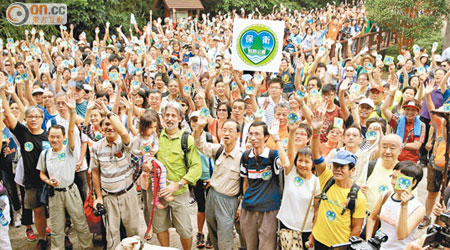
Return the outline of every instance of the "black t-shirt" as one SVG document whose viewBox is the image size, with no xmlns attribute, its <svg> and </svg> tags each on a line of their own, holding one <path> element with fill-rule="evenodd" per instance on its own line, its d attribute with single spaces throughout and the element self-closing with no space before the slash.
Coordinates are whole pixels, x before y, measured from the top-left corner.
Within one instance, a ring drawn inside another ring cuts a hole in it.
<svg viewBox="0 0 450 250">
<path fill-rule="evenodd" d="M 35 187 L 42 187 L 43 183 L 40 178 L 40 171 L 36 169 L 39 157 L 42 151 L 50 148 L 50 145 L 48 141 L 48 134 L 44 131 L 42 134 L 36 135 L 31 134 L 27 127 L 19 122 L 18 122 L 14 130 L 10 130 L 16 137 L 20 144 L 21 152 L 22 157 L 24 166 L 24 184 L 26 188 Z"/>
</svg>

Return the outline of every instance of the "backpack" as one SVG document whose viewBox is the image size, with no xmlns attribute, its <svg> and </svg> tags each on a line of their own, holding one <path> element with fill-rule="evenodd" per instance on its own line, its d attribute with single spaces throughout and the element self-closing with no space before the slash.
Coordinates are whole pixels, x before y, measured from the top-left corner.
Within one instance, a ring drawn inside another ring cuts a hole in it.
<svg viewBox="0 0 450 250">
<path fill-rule="evenodd" d="M 343 215 L 344 214 L 346 210 L 350 210 L 350 215 L 352 220 L 353 214 L 355 210 L 356 206 L 357 195 L 360 188 L 355 182 L 350 189 L 350 190 L 347 196 L 347 202 L 346 207 L 342 209 L 341 215 Z M 332 176 L 325 184 L 323 189 L 320 195 L 317 205 L 318 208 L 320 205 L 321 200 L 326 200 L 328 199 L 326 195 L 327 191 L 335 184 L 335 180 Z"/>
<path fill-rule="evenodd" d="M 188 172 L 189 168 L 188 162 L 187 155 L 190 151 L 189 147 L 188 146 L 188 139 L 190 135 L 190 133 L 184 130 L 181 139 L 181 146 L 183 153 L 183 158 L 186 170 L 186 174 Z M 213 140 L 211 133 L 205 132 L 206 134 L 206 141 L 208 142 L 212 142 Z"/>
<path fill-rule="evenodd" d="M 434 144 L 432 153 L 429 159 L 429 162 L 432 168 L 438 171 L 443 172 L 445 164 L 446 143 L 446 139 L 442 136 L 438 136 L 440 137 L 434 139 Z"/>
<path fill-rule="evenodd" d="M 283 195 L 284 185 L 284 169 L 280 169 L 280 172 L 278 176 L 278 183 L 281 197 Z M 241 159 L 241 162 L 244 167 L 247 168 L 248 161 L 250 152 L 252 150 L 248 150 L 246 151 L 245 151 Z M 275 158 L 274 160 L 274 157 L 275 151 L 276 150 L 270 149 L 268 157 L 270 166 L 273 166 Z M 220 154 L 216 155 L 216 157 L 220 156 Z"/>
</svg>

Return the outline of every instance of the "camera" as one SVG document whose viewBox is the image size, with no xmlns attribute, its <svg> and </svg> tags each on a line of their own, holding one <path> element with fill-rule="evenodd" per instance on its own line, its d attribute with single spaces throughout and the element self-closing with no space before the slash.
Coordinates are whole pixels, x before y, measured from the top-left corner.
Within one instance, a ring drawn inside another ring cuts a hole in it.
<svg viewBox="0 0 450 250">
<path fill-rule="evenodd" d="M 100 203 L 98 203 L 96 207 L 96 209 L 94 209 L 94 215 L 97 216 L 105 215 L 106 214 L 106 210 L 104 205 Z"/>
<path fill-rule="evenodd" d="M 380 249 L 382 243 L 387 241 L 388 237 L 386 234 L 378 230 L 374 237 L 368 240 L 367 242 L 362 240 L 363 239 L 353 236 L 349 238 L 350 242 L 334 245 L 332 245 L 330 249 L 343 250 L 376 250 Z"/>
<path fill-rule="evenodd" d="M 436 248 L 440 246 L 446 247 L 446 248 L 450 247 L 450 212 L 444 212 L 446 213 L 442 213 L 439 217 L 439 220 L 445 223 L 445 227 L 442 227 L 436 224 L 435 224 L 431 226 L 427 229 L 427 236 L 424 242 L 423 246 L 430 246 L 434 248 Z"/>
</svg>

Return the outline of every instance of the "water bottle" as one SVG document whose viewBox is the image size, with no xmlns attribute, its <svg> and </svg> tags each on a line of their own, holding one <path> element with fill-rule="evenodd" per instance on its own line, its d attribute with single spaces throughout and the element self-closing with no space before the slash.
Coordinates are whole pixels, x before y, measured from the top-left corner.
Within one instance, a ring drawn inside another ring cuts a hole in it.
<svg viewBox="0 0 450 250">
<path fill-rule="evenodd" d="M 3 215 L 3 210 L 0 210 L 0 222 L 1 226 L 6 227 L 9 223 L 4 214 Z"/>
</svg>

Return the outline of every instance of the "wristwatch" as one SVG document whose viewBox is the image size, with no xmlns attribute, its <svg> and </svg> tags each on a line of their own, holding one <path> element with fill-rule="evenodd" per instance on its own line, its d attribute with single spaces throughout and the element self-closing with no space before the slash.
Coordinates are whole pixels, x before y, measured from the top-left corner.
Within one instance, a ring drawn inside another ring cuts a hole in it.
<svg viewBox="0 0 450 250">
<path fill-rule="evenodd" d="M 179 189 L 180 189 L 184 188 L 185 184 L 184 184 L 180 181 L 179 183 L 178 181 Z"/>
</svg>

